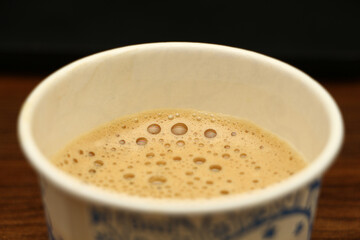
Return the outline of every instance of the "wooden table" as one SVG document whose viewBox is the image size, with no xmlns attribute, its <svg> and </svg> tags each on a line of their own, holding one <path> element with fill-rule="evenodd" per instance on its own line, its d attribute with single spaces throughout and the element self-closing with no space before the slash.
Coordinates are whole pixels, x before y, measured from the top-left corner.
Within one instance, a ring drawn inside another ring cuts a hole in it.
<svg viewBox="0 0 360 240">
<path fill-rule="evenodd" d="M 44 76 L 21 76 L 0 74 L 0 240 L 43 240 L 48 239 L 38 184 L 36 175 L 24 158 L 20 150 L 16 133 L 17 118 L 21 104 L 29 93 Z M 360 234 L 360 77 L 356 79 L 337 79 L 337 81 L 322 81 L 322 83 L 334 97 L 340 106 L 345 120 L 346 132 L 345 143 L 337 161 L 326 175 L 324 180 L 313 232 L 313 240 L 337 239 L 342 240 L 360 240 Z"/>
</svg>

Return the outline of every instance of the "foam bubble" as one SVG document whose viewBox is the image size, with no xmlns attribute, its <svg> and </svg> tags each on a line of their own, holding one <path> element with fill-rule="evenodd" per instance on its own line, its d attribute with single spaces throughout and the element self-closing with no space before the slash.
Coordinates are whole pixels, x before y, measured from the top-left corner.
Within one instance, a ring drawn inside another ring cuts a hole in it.
<svg viewBox="0 0 360 240">
<path fill-rule="evenodd" d="M 148 180 L 150 184 L 156 185 L 160 185 L 164 184 L 167 180 L 165 177 L 161 176 L 153 176 L 148 179 Z"/>
<path fill-rule="evenodd" d="M 220 172 L 222 169 L 223 168 L 219 165 L 212 165 L 208 168 L 213 172 Z"/>
<path fill-rule="evenodd" d="M 230 192 L 226 190 L 222 190 L 221 189 L 220 194 L 224 195 L 228 195 L 229 193 Z"/>
<path fill-rule="evenodd" d="M 165 166 L 166 164 L 166 162 L 164 161 L 159 161 L 155 163 L 159 166 Z"/>
<path fill-rule="evenodd" d="M 95 166 L 99 167 L 104 165 L 104 162 L 100 160 L 95 160 L 97 161 L 94 161 Z"/>
<path fill-rule="evenodd" d="M 194 163 L 198 164 L 199 165 L 204 164 L 206 161 L 206 159 L 202 157 L 197 157 L 193 159 Z"/>
<path fill-rule="evenodd" d="M 155 154 L 151 152 L 152 153 L 147 153 L 146 156 L 148 158 L 152 158 L 156 155 Z"/>
<path fill-rule="evenodd" d="M 161 127 L 157 124 L 152 124 L 148 126 L 147 131 L 151 134 L 159 134 L 161 131 Z"/>
<path fill-rule="evenodd" d="M 183 123 L 178 123 L 174 125 L 173 125 L 171 129 L 171 132 L 176 135 L 183 135 L 187 133 L 188 129 L 187 125 Z"/>
<path fill-rule="evenodd" d="M 137 139 L 136 142 L 138 145 L 146 145 L 148 141 L 147 140 L 146 138 L 142 137 L 141 137 Z"/>
<path fill-rule="evenodd" d="M 221 156 L 225 159 L 229 159 L 230 157 L 230 155 L 226 153 Z"/>
<path fill-rule="evenodd" d="M 208 129 L 204 132 L 204 136 L 208 138 L 212 138 L 216 137 L 217 133 L 214 129 Z"/>
<path fill-rule="evenodd" d="M 124 179 L 128 180 L 132 180 L 135 176 L 135 175 L 131 173 L 128 173 L 123 175 Z"/>
<path fill-rule="evenodd" d="M 176 145 L 181 147 L 185 145 L 185 142 L 181 140 L 180 140 L 176 142 Z"/>
<path fill-rule="evenodd" d="M 95 156 L 95 153 L 91 151 L 87 154 L 91 157 Z M 70 155 L 67 156 L 70 157 Z"/>
<path fill-rule="evenodd" d="M 182 157 L 177 156 L 173 157 L 173 160 L 176 161 L 181 161 L 183 159 L 181 158 Z"/>
<path fill-rule="evenodd" d="M 121 140 L 118 142 L 122 145 L 124 145 L 126 143 L 125 140 Z"/>
</svg>

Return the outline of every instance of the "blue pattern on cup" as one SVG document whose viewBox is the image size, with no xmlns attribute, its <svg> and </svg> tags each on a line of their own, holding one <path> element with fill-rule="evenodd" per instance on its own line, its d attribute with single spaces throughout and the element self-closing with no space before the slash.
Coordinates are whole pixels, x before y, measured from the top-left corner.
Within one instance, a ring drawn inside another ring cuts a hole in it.
<svg viewBox="0 0 360 240">
<path fill-rule="evenodd" d="M 154 216 L 134 213 L 123 211 L 115 211 L 102 207 L 91 206 L 89 209 L 89 214 L 92 227 L 94 230 L 94 239 L 99 240 L 131 239 L 136 240 L 166 239 L 177 240 L 193 239 L 216 240 L 231 240 L 246 239 L 247 235 L 255 233 L 258 239 L 277 239 L 283 236 L 284 232 L 294 238 L 305 233 L 306 239 L 310 239 L 312 224 L 320 186 L 320 181 L 316 180 L 304 189 L 268 205 L 249 210 L 247 212 L 241 211 L 228 213 L 224 213 L 214 216 L 207 215 L 196 218 L 192 217 L 166 216 Z M 293 226 L 289 229 L 281 228 L 280 221 L 288 221 L 288 219 L 295 219 Z"/>
</svg>

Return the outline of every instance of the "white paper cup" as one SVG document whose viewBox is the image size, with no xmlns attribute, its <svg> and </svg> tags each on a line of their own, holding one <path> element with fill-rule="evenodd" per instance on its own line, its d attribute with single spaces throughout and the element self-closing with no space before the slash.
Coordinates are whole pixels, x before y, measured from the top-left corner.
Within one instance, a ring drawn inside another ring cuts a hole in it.
<svg viewBox="0 0 360 240">
<path fill-rule="evenodd" d="M 137 240 L 234 239 L 249 240 L 256 239 L 299 240 L 310 238 L 311 232 L 322 176 L 334 160 L 341 146 L 343 138 L 343 122 L 338 107 L 332 98 L 318 83 L 302 72 L 278 60 L 246 50 L 223 46 L 197 43 L 153 43 L 119 48 L 89 56 L 68 65 L 49 76 L 32 92 L 24 104 L 19 119 L 19 136 L 22 148 L 31 164 L 40 176 L 44 206 L 47 218 L 50 239 L 75 240 L 93 239 L 98 240 L 126 239 Z M 288 140 L 310 163 L 307 168 L 285 180 L 262 190 L 208 200 L 165 200 L 147 199 L 112 193 L 83 183 L 61 171 L 49 162 L 49 158 L 71 140 L 99 125 L 127 114 L 155 108 L 190 108 L 228 114 L 248 119 Z"/>
</svg>

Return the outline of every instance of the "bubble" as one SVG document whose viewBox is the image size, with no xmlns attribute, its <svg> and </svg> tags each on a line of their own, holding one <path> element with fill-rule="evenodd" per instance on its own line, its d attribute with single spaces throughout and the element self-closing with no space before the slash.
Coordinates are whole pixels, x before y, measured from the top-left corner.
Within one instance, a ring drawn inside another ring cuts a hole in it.
<svg viewBox="0 0 360 240">
<path fill-rule="evenodd" d="M 208 180 L 207 182 L 206 180 L 206 184 L 211 185 L 213 185 L 213 181 Z"/>
<path fill-rule="evenodd" d="M 125 129 L 126 129 L 126 125 L 123 125 L 122 128 Z"/>
<path fill-rule="evenodd" d="M 204 144 L 203 143 L 199 143 L 199 147 L 204 147 Z"/>
<path fill-rule="evenodd" d="M 152 158 L 156 155 L 155 154 L 151 152 L 152 153 L 147 153 L 146 156 L 148 158 Z"/>
<path fill-rule="evenodd" d="M 95 154 L 95 153 L 91 151 L 87 154 L 91 157 L 96 155 Z"/>
<path fill-rule="evenodd" d="M 161 129 L 161 127 L 157 124 L 152 124 L 148 126 L 147 131 L 151 134 L 156 134 L 160 133 Z"/>
<path fill-rule="evenodd" d="M 138 145 L 146 145 L 147 143 L 147 139 L 143 137 L 141 137 L 137 139 L 136 142 Z"/>
<path fill-rule="evenodd" d="M 74 163 L 78 163 L 78 161 L 75 157 L 73 160 Z"/>
<path fill-rule="evenodd" d="M 210 122 L 211 120 L 211 122 L 215 122 L 215 118 L 211 118 Z"/>
<path fill-rule="evenodd" d="M 78 151 L 80 155 L 83 155 L 84 151 L 83 153 L 83 150 L 80 150 Z"/>
<path fill-rule="evenodd" d="M 176 113 L 175 116 L 178 117 L 181 115 L 178 113 Z"/>
<path fill-rule="evenodd" d="M 264 149 L 264 145 L 263 147 L 262 145 L 258 148 L 263 149 Z"/>
<path fill-rule="evenodd" d="M 255 169 L 256 170 L 260 170 L 262 168 L 260 166 L 256 166 Z"/>
<path fill-rule="evenodd" d="M 247 154 L 245 153 L 243 153 L 241 154 L 240 155 L 241 158 L 246 158 L 247 156 Z"/>
<path fill-rule="evenodd" d="M 185 173 L 188 177 L 189 176 L 193 175 L 193 172 L 192 171 L 188 171 Z"/>
<path fill-rule="evenodd" d="M 181 147 L 182 146 L 186 145 L 185 144 L 185 142 L 181 140 L 180 140 L 176 142 L 176 145 Z"/>
<path fill-rule="evenodd" d="M 197 121 L 201 121 L 201 117 L 199 116 L 197 117 L 196 118 Z"/>
<path fill-rule="evenodd" d="M 159 166 L 165 166 L 166 164 L 166 162 L 164 161 L 159 161 L 155 163 Z"/>
<path fill-rule="evenodd" d="M 234 149 L 235 154 L 236 153 L 239 153 L 241 151 L 238 149 Z"/>
<path fill-rule="evenodd" d="M 89 169 L 89 173 L 93 174 L 97 172 L 96 171 L 95 169 Z"/>
<path fill-rule="evenodd" d="M 232 180 L 230 179 L 227 180 L 228 183 L 232 183 Z"/>
<path fill-rule="evenodd" d="M 212 165 L 208 168 L 213 172 L 220 172 L 222 169 L 223 168 L 219 165 Z"/>
<path fill-rule="evenodd" d="M 161 176 L 153 176 L 148 179 L 149 183 L 153 184 L 154 185 L 160 185 L 164 184 L 167 180 L 165 177 Z"/>
<path fill-rule="evenodd" d="M 131 173 L 128 173 L 123 175 L 124 179 L 128 180 L 132 180 L 135 176 L 135 175 Z"/>
<path fill-rule="evenodd" d="M 188 129 L 187 125 L 186 125 L 183 123 L 178 123 L 172 126 L 174 127 L 171 128 L 171 132 L 176 135 L 185 135 L 183 134 L 187 133 Z"/>
<path fill-rule="evenodd" d="M 200 165 L 205 163 L 206 161 L 206 159 L 201 157 L 197 157 L 193 159 L 194 163 Z"/>
<path fill-rule="evenodd" d="M 214 129 L 207 129 L 204 133 L 205 137 L 210 138 L 212 138 L 216 137 L 217 133 Z"/>
<path fill-rule="evenodd" d="M 104 165 L 104 162 L 100 160 L 95 160 L 97 161 L 94 161 L 95 166 L 99 167 Z"/>
<path fill-rule="evenodd" d="M 118 142 L 122 145 L 124 145 L 125 144 L 125 140 L 121 140 Z"/>
<path fill-rule="evenodd" d="M 136 123 L 138 123 L 138 118 L 135 118 L 134 121 Z"/>
<path fill-rule="evenodd" d="M 226 149 L 230 149 L 230 146 L 229 145 L 225 145 L 224 148 Z"/>
<path fill-rule="evenodd" d="M 168 119 L 171 120 L 175 119 L 174 118 L 174 116 L 172 115 L 168 115 Z"/>
<path fill-rule="evenodd" d="M 238 134 L 236 132 L 232 132 L 231 135 L 232 136 L 236 136 Z"/>
<path fill-rule="evenodd" d="M 181 158 L 182 157 L 177 156 L 173 157 L 173 160 L 176 161 L 181 161 L 183 159 Z"/>
<path fill-rule="evenodd" d="M 220 194 L 224 195 L 228 195 L 229 193 L 230 192 L 226 190 L 222 190 L 221 189 Z"/>
<path fill-rule="evenodd" d="M 170 146 L 170 144 L 166 143 L 164 146 L 167 148 L 171 147 Z"/>
<path fill-rule="evenodd" d="M 259 183 L 259 180 L 255 179 L 252 181 L 252 182 L 256 184 L 257 183 Z"/>
<path fill-rule="evenodd" d="M 112 147 L 114 148 L 111 148 L 112 151 L 116 151 L 116 148 Z"/>
<path fill-rule="evenodd" d="M 226 153 L 221 156 L 225 159 L 229 159 L 230 157 L 230 155 Z"/>
<path fill-rule="evenodd" d="M 146 167 L 147 166 L 151 165 L 151 162 L 147 161 L 148 162 L 145 162 Z"/>
</svg>

